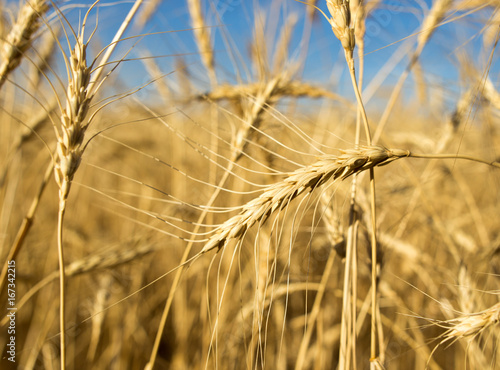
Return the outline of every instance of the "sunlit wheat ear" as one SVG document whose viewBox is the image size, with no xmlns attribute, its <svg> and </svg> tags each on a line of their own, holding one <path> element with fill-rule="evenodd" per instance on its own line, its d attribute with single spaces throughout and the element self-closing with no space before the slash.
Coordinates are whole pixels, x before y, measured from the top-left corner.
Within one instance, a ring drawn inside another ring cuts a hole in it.
<svg viewBox="0 0 500 370">
<path fill-rule="evenodd" d="M 327 182 L 333 182 L 343 180 L 352 175 L 374 167 L 387 164 L 399 158 L 410 156 L 410 151 L 395 149 L 389 149 L 379 146 L 364 146 L 357 149 L 342 150 L 340 156 L 324 156 L 312 165 L 303 167 L 291 173 L 281 182 L 271 185 L 258 197 L 244 205 L 241 212 L 218 227 L 201 252 L 204 253 L 216 248 L 222 248 L 232 239 L 241 238 L 250 227 L 256 223 L 264 223 L 271 214 L 280 209 L 289 202 L 302 194 L 306 194 Z"/>
<path fill-rule="evenodd" d="M 329 18 L 330 24 L 335 35 L 341 43 L 349 60 L 352 59 L 353 52 L 355 45 L 354 27 L 351 26 L 351 19 L 350 0 L 326 0 L 327 6 L 332 18 Z"/>
<path fill-rule="evenodd" d="M 348 108 L 353 109 L 353 105 L 351 101 L 341 96 L 322 87 L 300 81 L 286 79 L 278 85 L 274 94 L 277 97 L 306 97 L 316 99 L 323 98 L 327 98 L 338 101 Z M 208 99 L 212 101 L 229 100 L 241 100 L 241 97 L 256 96 L 263 85 L 259 83 L 254 83 L 250 84 L 233 86 L 228 84 L 222 84 L 217 86 L 207 93 L 196 95 L 185 100 L 192 101 L 193 99 L 202 100 Z"/>
<path fill-rule="evenodd" d="M 40 18 L 49 8 L 49 2 L 45 0 L 28 0 L 21 9 L 19 13 L 16 21 L 6 38 L 2 43 L 0 56 L 1 60 L 0 65 L 0 87 L 4 84 L 8 76 L 14 69 L 18 67 L 21 62 L 23 54 L 27 51 L 31 44 L 32 38 L 34 34 L 38 29 L 40 25 Z"/>
<path fill-rule="evenodd" d="M 66 96 L 66 106 L 62 112 L 61 117 L 61 125 L 60 130 L 56 129 L 57 141 L 57 158 L 55 166 L 55 173 L 56 181 L 59 187 L 59 193 L 60 201 L 65 201 L 68 196 L 72 180 L 80 164 L 83 151 L 82 145 L 85 133 L 88 126 L 86 119 L 92 97 L 88 92 L 88 85 L 90 81 L 90 69 L 87 65 L 86 58 L 86 49 L 87 45 L 83 39 L 84 28 L 82 26 L 82 30 L 73 49 L 69 58 L 70 64 L 70 73 Z"/>
<path fill-rule="evenodd" d="M 479 335 L 485 330 L 493 325 L 500 323 L 500 303 L 498 303 L 485 310 L 475 313 L 469 313 L 454 319 L 449 320 L 439 323 L 439 325 L 444 327 L 449 328 L 443 336 L 443 339 L 440 343 L 440 345 L 446 342 Z"/>
<path fill-rule="evenodd" d="M 365 22 L 367 14 L 365 1 L 359 0 L 351 0 L 349 6 L 350 4 L 350 11 L 353 18 L 355 38 L 356 45 L 364 45 L 364 37 L 366 30 Z"/>
</svg>

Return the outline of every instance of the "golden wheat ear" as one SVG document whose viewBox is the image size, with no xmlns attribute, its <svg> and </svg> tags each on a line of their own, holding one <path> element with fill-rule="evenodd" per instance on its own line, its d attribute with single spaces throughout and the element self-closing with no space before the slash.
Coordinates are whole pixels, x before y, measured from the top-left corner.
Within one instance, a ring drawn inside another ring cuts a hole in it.
<svg viewBox="0 0 500 370">
<path fill-rule="evenodd" d="M 28 0 L 20 10 L 16 20 L 11 30 L 1 44 L 0 63 L 0 89 L 7 79 L 8 75 L 19 66 L 25 53 L 30 47 L 34 35 L 41 25 L 41 17 L 49 10 L 50 6 L 49 1 L 43 0 Z"/>
<path fill-rule="evenodd" d="M 303 167 L 290 174 L 282 181 L 268 187 L 261 195 L 242 206 L 242 211 L 219 226 L 215 233 L 206 244 L 200 253 L 205 253 L 213 249 L 224 247 L 230 240 L 240 238 L 245 235 L 246 231 L 256 223 L 263 224 L 271 214 L 285 206 L 289 202 L 301 195 L 308 193 L 328 182 L 341 181 L 353 175 L 378 166 L 383 166 L 400 158 L 410 156 L 410 151 L 395 149 L 388 149 L 381 146 L 363 146 L 354 149 L 342 150 L 340 156 L 324 156 L 312 165 Z"/>
</svg>

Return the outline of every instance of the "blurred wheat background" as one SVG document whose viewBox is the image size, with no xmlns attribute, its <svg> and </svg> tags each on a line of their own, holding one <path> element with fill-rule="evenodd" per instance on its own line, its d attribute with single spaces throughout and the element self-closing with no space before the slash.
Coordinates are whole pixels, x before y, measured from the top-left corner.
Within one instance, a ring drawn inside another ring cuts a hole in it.
<svg viewBox="0 0 500 370">
<path fill-rule="evenodd" d="M 111 2 L 20 0 L 0 3 L 0 239 L 2 312 L 8 313 L 7 262 L 16 260 L 16 363 L 8 361 L 8 318 L 1 316 L 1 369 L 495 369 L 500 368 L 499 348 L 500 214 L 500 82 L 497 46 L 500 35 L 500 2 L 475 0 L 377 1 L 211 0 Z"/>
</svg>

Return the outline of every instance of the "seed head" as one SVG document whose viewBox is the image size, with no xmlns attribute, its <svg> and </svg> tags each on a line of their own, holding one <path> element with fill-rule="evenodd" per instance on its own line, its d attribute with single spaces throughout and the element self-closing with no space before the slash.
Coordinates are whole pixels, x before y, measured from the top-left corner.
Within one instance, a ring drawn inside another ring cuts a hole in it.
<svg viewBox="0 0 500 370">
<path fill-rule="evenodd" d="M 327 6 L 332 17 L 329 20 L 333 31 L 335 35 L 340 41 L 347 54 L 352 55 L 355 45 L 354 27 L 351 27 L 351 14 L 349 0 L 326 0 Z"/>
</svg>

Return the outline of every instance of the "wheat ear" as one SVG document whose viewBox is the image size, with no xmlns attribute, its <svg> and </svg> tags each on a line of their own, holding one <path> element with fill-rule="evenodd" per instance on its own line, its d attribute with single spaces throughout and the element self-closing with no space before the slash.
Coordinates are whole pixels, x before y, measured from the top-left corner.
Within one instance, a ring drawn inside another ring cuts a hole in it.
<svg viewBox="0 0 500 370">
<path fill-rule="evenodd" d="M 11 30 L 3 42 L 1 46 L 0 79 L 0 89 L 5 82 L 9 74 L 18 67 L 24 54 L 31 45 L 32 37 L 38 29 L 40 25 L 40 18 L 49 8 L 47 0 L 32 0 L 26 2 L 19 12 L 17 19 Z"/>
<path fill-rule="evenodd" d="M 327 98 L 338 101 L 345 106 L 352 108 L 353 104 L 347 99 L 326 89 L 314 85 L 299 81 L 295 81 L 287 79 L 280 79 L 279 83 L 275 88 L 273 94 L 276 98 L 281 97 L 306 97 L 315 99 L 320 98 Z M 199 100 L 209 100 L 213 101 L 228 100 L 240 100 L 249 96 L 256 96 L 261 93 L 262 87 L 262 83 L 253 83 L 249 84 L 242 84 L 235 86 L 227 84 L 223 84 L 216 86 L 208 92 L 190 97 L 184 101 L 188 102 L 194 99 Z"/>
<path fill-rule="evenodd" d="M 443 321 L 437 320 L 433 320 L 434 323 L 439 326 L 448 329 L 442 336 L 442 340 L 433 350 L 430 355 L 429 361 L 439 346 L 449 342 L 453 343 L 456 341 L 468 338 L 471 340 L 467 345 L 468 349 L 473 342 L 472 341 L 477 335 L 479 335 L 492 326 L 500 324 L 500 302 L 482 311 L 473 313 L 466 313 L 454 319 Z M 486 362 L 481 361 L 481 368 L 484 368 Z"/>
<path fill-rule="evenodd" d="M 480 312 L 465 314 L 455 319 L 449 320 L 441 324 L 449 327 L 448 331 L 444 334 L 444 338 L 441 344 L 447 341 L 459 339 L 467 337 L 475 336 L 481 333 L 489 327 L 500 322 L 500 302 Z"/>
<path fill-rule="evenodd" d="M 211 81 L 215 83 L 214 55 L 211 44 L 209 30 L 205 24 L 205 23 L 201 7 L 201 0 L 187 0 L 189 10 L 191 18 L 192 25 L 194 29 L 194 33 L 201 56 L 202 61 L 210 76 Z"/>
<path fill-rule="evenodd" d="M 141 244 L 139 240 L 131 243 L 130 247 L 121 245 L 120 249 L 108 250 L 96 255 L 91 255 L 68 264 L 65 269 L 66 277 L 71 277 L 80 275 L 113 268 L 141 258 L 146 255 L 153 252 L 158 248 L 155 245 L 148 242 Z M 59 277 L 59 271 L 54 271 L 38 282 L 25 293 L 18 302 L 18 309 L 20 309 L 36 294 Z M 0 326 L 4 326 L 9 321 L 6 315 L 0 322 Z"/>
<path fill-rule="evenodd" d="M 241 212 L 220 225 L 200 253 L 205 253 L 216 248 L 221 249 L 231 240 L 241 238 L 250 227 L 256 223 L 264 223 L 271 214 L 280 209 L 292 200 L 303 194 L 309 193 L 318 187 L 328 182 L 343 180 L 352 175 L 379 166 L 387 164 L 397 159 L 410 156 L 410 151 L 395 149 L 388 149 L 381 146 L 363 146 L 356 149 L 343 150 L 339 156 L 324 156 L 312 165 L 303 167 L 291 173 L 282 181 L 268 187 L 259 197 L 255 198 L 243 206 Z"/>
</svg>

